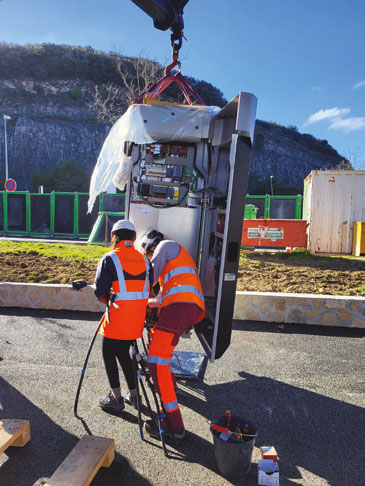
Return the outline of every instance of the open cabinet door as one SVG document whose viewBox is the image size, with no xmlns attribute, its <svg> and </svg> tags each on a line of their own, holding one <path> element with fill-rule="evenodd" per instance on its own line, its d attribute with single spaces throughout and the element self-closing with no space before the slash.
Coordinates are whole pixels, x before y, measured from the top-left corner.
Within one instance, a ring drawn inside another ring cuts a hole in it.
<svg viewBox="0 0 365 486">
<path fill-rule="evenodd" d="M 216 159 L 222 159 L 220 152 L 226 153 L 229 148 L 229 177 L 225 208 L 217 210 L 217 217 L 213 218 L 209 241 L 214 237 L 216 244 L 220 244 L 221 251 L 219 257 L 219 271 L 216 270 L 218 280 L 213 305 L 209 305 L 209 299 L 207 299 L 207 317 L 200 325 L 196 326 L 196 332 L 205 350 L 212 361 L 221 357 L 229 346 L 231 338 L 233 316 L 240 252 L 245 202 L 247 192 L 248 178 L 255 123 L 257 100 L 254 95 L 240 92 L 237 97 L 224 107 L 216 118 L 214 126 L 214 134 L 212 142 L 212 150 L 218 152 Z M 219 177 L 218 170 L 215 177 Z M 209 235 L 205 235 L 206 240 Z"/>
</svg>

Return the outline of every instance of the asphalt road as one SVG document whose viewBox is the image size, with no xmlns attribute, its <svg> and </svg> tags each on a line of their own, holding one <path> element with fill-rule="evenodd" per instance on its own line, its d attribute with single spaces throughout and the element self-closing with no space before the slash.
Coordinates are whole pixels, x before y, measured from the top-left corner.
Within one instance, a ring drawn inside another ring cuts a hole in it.
<svg viewBox="0 0 365 486">
<path fill-rule="evenodd" d="M 330 486 L 360 486 L 364 484 L 364 419 L 362 382 L 364 367 L 364 330 L 286 325 L 283 330 L 273 324 L 235 321 L 231 346 L 221 359 L 206 366 L 203 378 L 180 382 L 178 395 L 188 433 L 184 440 L 168 446 L 171 458 L 165 458 L 159 442 L 140 440 L 135 409 L 127 406 L 121 416 L 114 416 L 101 411 L 98 406 L 98 398 L 109 390 L 102 362 L 99 336 L 96 341 L 85 376 L 79 404 L 79 412 L 84 418 L 83 423 L 73 417 L 73 407 L 82 364 L 100 316 L 90 313 L 38 311 L 2 308 L 0 313 L 0 418 L 30 419 L 32 439 L 24 448 L 9 448 L 0 458 L 0 486 L 31 486 L 40 478 L 50 476 L 81 437 L 87 433 L 116 439 L 116 458 L 111 467 L 101 469 L 92 482 L 92 486 L 186 486 L 256 485 L 259 446 L 274 445 L 280 457 L 280 485 Z M 217 471 L 212 437 L 209 428 L 210 421 L 224 414 L 227 407 L 234 414 L 248 418 L 258 426 L 258 435 L 253 453 L 251 470 L 246 476 L 234 483 L 222 477 Z M 190 340 L 181 340 L 178 349 L 202 352 L 199 341 L 194 337 Z"/>
</svg>

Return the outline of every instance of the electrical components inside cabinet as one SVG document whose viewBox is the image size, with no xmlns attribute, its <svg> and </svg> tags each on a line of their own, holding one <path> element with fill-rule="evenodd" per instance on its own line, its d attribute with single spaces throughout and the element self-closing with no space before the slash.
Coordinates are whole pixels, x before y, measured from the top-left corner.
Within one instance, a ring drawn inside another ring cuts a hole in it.
<svg viewBox="0 0 365 486">
<path fill-rule="evenodd" d="M 134 195 L 133 197 L 135 201 L 141 200 L 145 202 L 159 204 L 168 206 L 173 205 L 182 204 L 191 188 L 191 185 L 197 178 L 194 172 L 195 152 L 195 146 L 168 143 L 141 145 L 141 156 L 133 171 Z"/>
</svg>

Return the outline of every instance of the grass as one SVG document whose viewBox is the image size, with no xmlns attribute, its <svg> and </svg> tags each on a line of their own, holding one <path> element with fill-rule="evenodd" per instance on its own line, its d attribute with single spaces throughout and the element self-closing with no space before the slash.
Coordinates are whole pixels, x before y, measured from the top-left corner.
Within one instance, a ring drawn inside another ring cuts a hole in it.
<svg viewBox="0 0 365 486">
<path fill-rule="evenodd" d="M 6 240 L 0 240 L 0 252 L 5 253 L 21 253 L 46 256 L 50 258 L 55 257 L 70 261 L 82 261 L 98 263 L 102 255 L 110 249 L 100 245 L 79 244 L 65 243 L 67 244 L 39 242 L 21 242 Z M 345 256 L 313 255 L 308 250 L 302 249 L 298 249 L 291 252 L 276 252 L 275 255 L 281 259 L 301 258 L 316 259 L 330 258 L 351 259 L 351 255 Z M 240 265 L 251 256 L 249 254 L 245 254 L 241 252 L 240 257 Z M 255 256 L 255 251 L 251 253 Z"/>
<path fill-rule="evenodd" d="M 98 263 L 102 255 L 106 253 L 110 249 L 103 246 L 94 245 L 68 244 L 62 244 L 35 242 L 18 242 L 6 240 L 0 240 L 0 253 L 7 253 L 30 254 L 45 256 L 49 258 L 60 258 L 69 261 L 82 261 L 94 263 Z"/>
</svg>

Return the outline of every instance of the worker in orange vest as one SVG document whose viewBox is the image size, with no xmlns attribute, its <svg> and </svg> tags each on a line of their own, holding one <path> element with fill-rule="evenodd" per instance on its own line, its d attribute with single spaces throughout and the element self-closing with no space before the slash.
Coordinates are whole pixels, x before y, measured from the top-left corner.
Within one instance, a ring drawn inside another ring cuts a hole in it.
<svg viewBox="0 0 365 486">
<path fill-rule="evenodd" d="M 136 407 L 137 403 L 136 383 L 132 360 L 130 356 L 130 347 L 134 341 L 142 336 L 152 276 L 151 262 L 133 247 L 136 236 L 136 230 L 133 224 L 127 220 L 119 220 L 113 225 L 111 233 L 112 239 L 112 251 L 103 256 L 98 265 L 94 287 L 94 292 L 99 301 L 107 305 L 100 332 L 103 336 L 102 351 L 104 363 L 111 390 L 108 396 L 100 398 L 99 404 L 104 411 L 119 412 L 123 410 L 126 402 Z M 129 390 L 123 398 L 121 391 L 118 370 L 117 359 L 121 365 Z"/>
<path fill-rule="evenodd" d="M 205 306 L 203 292 L 195 263 L 189 253 L 177 242 L 170 240 L 163 240 L 163 235 L 156 230 L 151 230 L 139 243 L 139 247 L 151 260 L 153 271 L 153 280 L 154 286 L 159 280 L 160 288 L 159 317 L 155 327 L 147 358 L 149 370 L 166 412 L 166 419 L 163 423 L 163 435 L 173 435 L 177 439 L 185 437 L 185 429 L 175 391 L 175 384 L 171 367 L 172 354 L 182 334 L 196 323 L 201 321 L 205 313 Z M 150 436 L 158 438 L 159 434 L 154 425 L 154 421 L 146 421 L 145 428 Z"/>
</svg>

